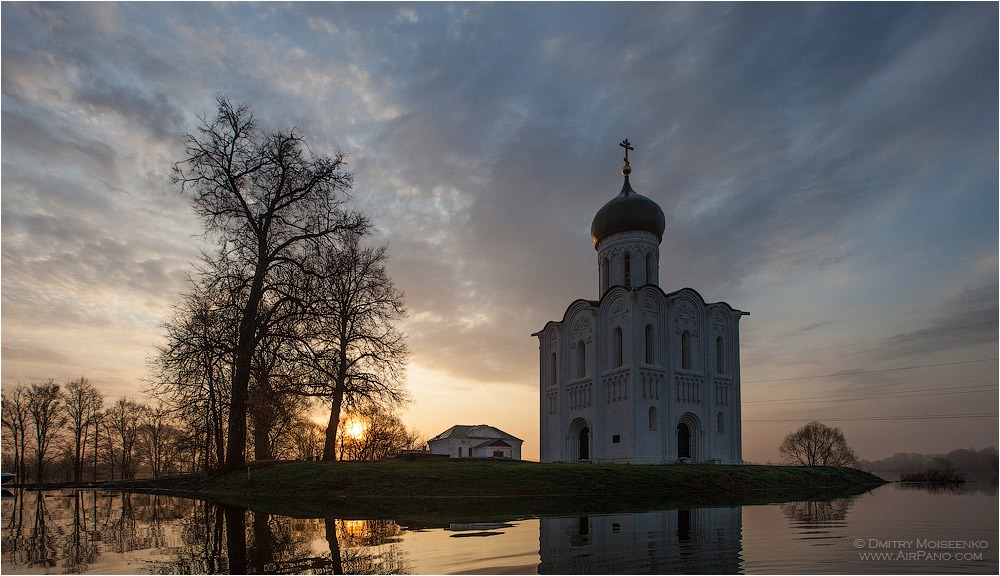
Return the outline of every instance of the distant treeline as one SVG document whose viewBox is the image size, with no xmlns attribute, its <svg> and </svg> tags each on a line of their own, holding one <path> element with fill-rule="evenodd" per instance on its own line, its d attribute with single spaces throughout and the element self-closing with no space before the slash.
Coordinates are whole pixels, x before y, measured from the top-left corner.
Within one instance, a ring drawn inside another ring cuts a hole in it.
<svg viewBox="0 0 1000 576">
<path fill-rule="evenodd" d="M 161 476 L 214 469 L 213 454 L 203 420 L 192 417 L 190 412 L 152 398 L 145 402 L 124 398 L 109 403 L 104 393 L 86 378 L 82 377 L 59 385 L 53 380 L 8 385 L 0 392 L 2 423 L 2 470 L 15 474 L 16 483 L 88 482 Z M 377 405 L 369 404 L 348 411 L 340 421 L 335 460 L 375 460 L 403 450 L 421 449 L 426 443 L 417 433 L 407 429 L 396 413 Z M 268 422 L 267 437 L 271 459 L 314 460 L 323 455 L 326 426 L 313 421 L 314 403 L 301 400 L 288 404 Z M 255 436 L 251 435 L 248 451 L 253 451 Z"/>
<path fill-rule="evenodd" d="M 945 454 L 898 453 L 888 458 L 872 461 L 858 460 L 854 467 L 866 471 L 885 476 L 901 476 L 921 473 L 946 466 L 969 477 L 974 476 L 985 476 L 996 477 L 1000 463 L 997 447 L 988 447 L 981 450 L 971 449 L 957 449 Z"/>
</svg>

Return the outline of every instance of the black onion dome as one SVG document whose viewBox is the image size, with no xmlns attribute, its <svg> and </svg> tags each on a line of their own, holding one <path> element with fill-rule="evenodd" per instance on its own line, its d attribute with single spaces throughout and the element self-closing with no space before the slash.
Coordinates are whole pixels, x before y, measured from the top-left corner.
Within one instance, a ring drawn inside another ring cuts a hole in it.
<svg viewBox="0 0 1000 576">
<path fill-rule="evenodd" d="M 620 194 L 604 205 L 597 213 L 592 223 L 591 229 L 592 239 L 596 245 L 600 240 L 612 234 L 625 231 L 636 230 L 648 231 L 656 235 L 658 241 L 662 241 L 662 236 L 665 229 L 665 216 L 658 204 L 646 197 L 632 191 L 627 174 Z"/>
</svg>

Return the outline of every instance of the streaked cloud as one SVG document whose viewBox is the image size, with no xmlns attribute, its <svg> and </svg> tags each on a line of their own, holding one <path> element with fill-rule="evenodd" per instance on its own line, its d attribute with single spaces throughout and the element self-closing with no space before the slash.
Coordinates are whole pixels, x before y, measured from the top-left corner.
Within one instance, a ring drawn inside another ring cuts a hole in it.
<svg viewBox="0 0 1000 576">
<path fill-rule="evenodd" d="M 668 221 L 660 256 L 663 289 L 692 288 L 752 313 L 743 326 L 744 398 L 827 398 L 882 386 L 901 393 L 983 371 L 982 364 L 954 365 L 946 376 L 938 367 L 905 374 L 873 370 L 993 357 L 997 347 L 997 6 L 992 4 L 524 3 L 501 4 L 235 3 L 11 3 L 2 7 L 3 379 L 81 376 L 137 396 L 145 358 L 200 246 L 198 222 L 170 179 L 172 164 L 183 156 L 183 136 L 212 111 L 216 94 L 251 103 L 263 124 L 300 130 L 317 153 L 345 150 L 356 178 L 352 204 L 370 215 L 390 251 L 390 273 L 407 295 L 415 389 L 430 395 L 427 379 L 440 378 L 453 394 L 434 392 L 435 403 L 493 388 L 514 391 L 485 398 L 516 435 L 532 433 L 538 413 L 504 401 L 529 396 L 537 381 L 537 344 L 529 335 L 560 316 L 572 299 L 597 297 L 596 261 L 588 230 L 593 214 L 621 188 L 619 141 L 627 136 L 635 145 L 632 185 L 662 206 Z M 995 437 L 996 419 L 946 424 L 900 422 L 914 442 L 941 451 Z M 852 404 L 833 402 L 746 407 L 745 418 L 778 420 L 850 413 Z M 761 423 L 744 434 L 747 459 L 766 461 L 790 423 Z M 858 451 L 869 459 L 918 447 L 881 440 L 872 423 L 845 424 L 845 431 L 867 436 Z M 428 410 L 426 395 L 417 426 L 430 435 L 457 423 L 436 420 L 449 409 Z M 942 398 L 916 396 L 898 404 L 898 412 L 927 410 Z M 954 411 L 997 400 L 993 395 L 956 395 Z M 829 380 L 809 378 L 851 368 L 865 373 Z M 897 410 L 882 399 L 869 405 L 885 414 Z"/>
</svg>

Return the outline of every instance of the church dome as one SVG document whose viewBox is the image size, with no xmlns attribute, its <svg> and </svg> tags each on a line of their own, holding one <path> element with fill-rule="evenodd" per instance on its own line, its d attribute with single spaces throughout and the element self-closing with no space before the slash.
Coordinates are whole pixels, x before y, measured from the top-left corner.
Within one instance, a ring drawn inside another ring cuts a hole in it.
<svg viewBox="0 0 1000 576">
<path fill-rule="evenodd" d="M 631 187 L 626 172 L 624 183 L 620 194 L 604 205 L 597 213 L 592 223 L 591 229 L 592 239 L 596 245 L 601 240 L 606 237 L 619 232 L 636 230 L 650 232 L 656 235 L 658 241 L 662 240 L 662 236 L 665 229 L 665 216 L 659 205 L 650 199 L 635 192 Z"/>
</svg>

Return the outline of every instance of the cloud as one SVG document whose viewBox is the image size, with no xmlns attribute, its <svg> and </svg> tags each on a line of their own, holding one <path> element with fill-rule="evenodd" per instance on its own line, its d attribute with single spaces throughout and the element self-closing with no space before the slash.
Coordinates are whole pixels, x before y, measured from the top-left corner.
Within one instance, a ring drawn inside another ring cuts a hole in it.
<svg viewBox="0 0 1000 576">
<path fill-rule="evenodd" d="M 991 350 L 995 355 L 998 338 L 998 305 L 1000 286 L 995 284 L 974 289 L 967 289 L 940 306 L 938 313 L 930 318 L 925 324 L 910 331 L 895 335 L 872 351 L 877 359 L 887 360 L 914 359 L 919 360 L 945 352 L 957 350 Z"/>
<path fill-rule="evenodd" d="M 695 3 L 479 4 L 14 4 L 4 6 L 2 43 L 4 379 L 42 342 L 65 342 L 64 358 L 84 358 L 84 339 L 69 335 L 90 325 L 94 342 L 109 342 L 117 328 L 136 341 L 157 339 L 156 319 L 174 299 L 199 246 L 199 224 L 169 178 L 172 164 L 183 156 L 183 134 L 194 130 L 219 93 L 252 104 L 260 122 L 278 129 L 298 127 L 318 154 L 344 149 L 356 178 L 351 205 L 370 215 L 389 251 L 389 273 L 407 296 L 413 362 L 465 383 L 501 383 L 526 389 L 537 384 L 537 345 L 530 336 L 577 298 L 597 298 L 596 260 L 588 229 L 595 212 L 620 189 L 621 139 L 634 142 L 632 187 L 660 204 L 668 218 L 660 257 L 664 289 L 687 287 L 751 312 L 743 335 L 747 375 L 763 379 L 833 372 L 840 363 L 872 368 L 923 358 L 959 358 L 996 342 L 996 328 L 976 323 L 981 315 L 996 317 L 997 109 L 997 7 L 989 4 L 699 4 Z M 132 364 L 114 356 L 97 369 L 126 390 Z M 864 351 L 845 345 L 874 340 Z"/>
</svg>

